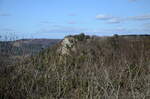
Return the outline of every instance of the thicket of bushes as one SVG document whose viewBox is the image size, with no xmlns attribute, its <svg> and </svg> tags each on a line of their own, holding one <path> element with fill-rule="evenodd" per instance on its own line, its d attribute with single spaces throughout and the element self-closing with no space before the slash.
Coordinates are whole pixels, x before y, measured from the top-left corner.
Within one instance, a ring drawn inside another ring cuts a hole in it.
<svg viewBox="0 0 150 99">
<path fill-rule="evenodd" d="M 142 99 L 140 98 L 146 99 L 150 98 L 150 41 L 150 37 L 143 37 L 136 39 L 131 39 L 120 36 L 114 36 L 105 38 L 99 37 L 95 37 L 88 39 L 82 40 L 75 45 L 76 51 L 71 52 L 70 55 L 64 55 L 58 54 L 57 49 L 62 45 L 58 44 L 37 54 L 39 55 L 24 60 L 24 62 L 17 63 L 17 64 L 9 67 L 12 69 L 7 69 L 8 73 L 0 75 L 0 98 L 9 99 Z"/>
</svg>

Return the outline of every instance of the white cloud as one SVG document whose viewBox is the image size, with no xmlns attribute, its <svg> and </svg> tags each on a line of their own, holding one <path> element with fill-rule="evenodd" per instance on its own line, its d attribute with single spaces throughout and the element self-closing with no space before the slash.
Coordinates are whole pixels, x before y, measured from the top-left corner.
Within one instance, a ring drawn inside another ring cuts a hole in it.
<svg viewBox="0 0 150 99">
<path fill-rule="evenodd" d="M 123 21 L 119 18 L 113 18 L 109 20 L 108 19 L 107 23 L 112 24 L 122 23 L 121 22 Z"/>
<path fill-rule="evenodd" d="M 103 14 L 100 14 L 96 16 L 96 19 L 101 20 L 107 20 L 113 18 L 112 16 Z"/>
<path fill-rule="evenodd" d="M 106 21 L 106 23 L 111 24 L 115 24 L 122 23 L 124 21 L 146 21 L 150 20 L 150 14 L 146 14 L 135 16 L 123 17 L 119 17 L 108 15 L 100 14 L 96 16 L 96 19 Z"/>
<path fill-rule="evenodd" d="M 129 17 L 129 19 L 136 20 L 150 20 L 150 14 L 144 14 L 146 15 L 142 15 Z"/>
<path fill-rule="evenodd" d="M 122 22 L 124 20 L 119 17 L 115 17 L 110 15 L 100 14 L 96 16 L 96 19 L 101 20 L 103 20 L 107 22 L 105 23 L 112 24 L 117 24 Z"/>
</svg>

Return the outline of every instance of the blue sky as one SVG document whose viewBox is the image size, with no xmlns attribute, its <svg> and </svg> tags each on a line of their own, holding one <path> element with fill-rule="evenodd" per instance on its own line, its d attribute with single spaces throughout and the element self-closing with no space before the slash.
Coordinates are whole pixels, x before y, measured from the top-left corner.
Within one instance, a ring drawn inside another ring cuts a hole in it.
<svg viewBox="0 0 150 99">
<path fill-rule="evenodd" d="M 25 38 L 62 38 L 66 35 L 75 34 L 83 32 L 87 34 L 94 35 L 101 35 L 99 36 L 118 34 L 150 34 L 150 0 L 0 0 L 0 35 L 4 36 L 5 35 L 9 35 L 13 34 L 20 38 L 22 37 Z"/>
</svg>

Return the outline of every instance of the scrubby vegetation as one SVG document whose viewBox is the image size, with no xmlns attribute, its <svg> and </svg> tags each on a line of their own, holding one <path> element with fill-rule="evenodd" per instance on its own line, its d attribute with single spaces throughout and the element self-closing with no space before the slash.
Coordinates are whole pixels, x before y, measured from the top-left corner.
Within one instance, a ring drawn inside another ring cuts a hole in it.
<svg viewBox="0 0 150 99">
<path fill-rule="evenodd" d="M 82 35 L 71 36 L 79 40 L 73 45 L 73 49 L 70 50 L 69 54 L 63 55 L 61 53 L 58 49 L 62 47 L 61 43 L 57 44 L 50 48 L 44 50 L 35 56 L 33 56 L 15 64 L 9 66 L 5 71 L 0 73 L 0 98 L 3 99 L 146 99 L 150 98 L 150 40 L 150 36 L 121 36 L 117 35 L 110 37 L 91 37 L 81 34 Z"/>
</svg>

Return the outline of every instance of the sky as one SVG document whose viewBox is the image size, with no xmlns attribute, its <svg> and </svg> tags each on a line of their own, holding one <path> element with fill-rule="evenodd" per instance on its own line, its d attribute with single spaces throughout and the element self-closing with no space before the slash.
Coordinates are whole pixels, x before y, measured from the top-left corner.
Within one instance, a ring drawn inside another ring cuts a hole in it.
<svg viewBox="0 0 150 99">
<path fill-rule="evenodd" d="M 78 34 L 82 32 L 86 34 L 92 35 L 107 36 L 115 34 L 150 34 L 150 0 L 0 0 L 0 36 L 10 36 L 14 35 L 19 38 L 62 38 L 67 35 L 71 35 Z"/>
</svg>

